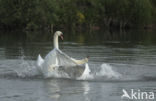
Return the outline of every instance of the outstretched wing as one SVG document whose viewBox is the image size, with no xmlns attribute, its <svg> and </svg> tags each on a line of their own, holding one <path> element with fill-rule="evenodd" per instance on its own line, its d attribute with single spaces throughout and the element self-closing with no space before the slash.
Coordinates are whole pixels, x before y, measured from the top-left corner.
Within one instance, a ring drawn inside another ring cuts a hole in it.
<svg viewBox="0 0 156 101">
<path fill-rule="evenodd" d="M 57 61 L 57 65 L 60 66 L 76 66 L 77 64 L 67 55 L 61 51 L 57 49 L 55 49 L 50 52 L 48 54 L 45 58 L 45 64 L 49 65 L 53 65 L 56 64 Z"/>
<path fill-rule="evenodd" d="M 88 58 L 83 59 L 79 60 L 73 59 L 75 58 L 70 57 L 66 54 L 60 50 L 57 50 L 58 54 L 57 53 L 58 57 L 62 57 L 57 59 L 62 59 L 66 60 L 68 61 L 63 61 L 64 62 L 69 62 L 75 65 L 80 65 L 84 64 L 88 62 Z M 60 62 L 62 63 L 62 60 Z M 69 63 L 65 63 L 67 64 Z"/>
<path fill-rule="evenodd" d="M 57 58 L 59 62 L 60 66 L 76 66 L 77 64 L 70 58 L 72 57 L 70 57 L 66 54 L 60 50 L 56 50 L 57 54 Z"/>
</svg>

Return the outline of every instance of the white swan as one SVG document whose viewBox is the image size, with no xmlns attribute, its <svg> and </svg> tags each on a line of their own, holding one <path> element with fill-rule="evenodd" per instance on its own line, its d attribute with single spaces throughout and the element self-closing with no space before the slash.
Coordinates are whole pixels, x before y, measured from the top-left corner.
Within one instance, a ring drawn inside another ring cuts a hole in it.
<svg viewBox="0 0 156 101">
<path fill-rule="evenodd" d="M 76 59 L 70 57 L 64 53 L 59 49 L 58 38 L 59 37 L 61 37 L 62 41 L 63 39 L 63 33 L 60 31 L 56 31 L 54 35 L 53 44 L 54 42 L 54 49 L 47 54 L 44 60 L 39 54 L 37 61 L 37 65 L 43 73 L 44 74 L 49 75 L 46 73 L 54 71 L 56 68 L 57 67 L 61 66 L 70 67 L 68 66 L 72 67 L 76 66 L 77 67 L 80 65 L 84 64 L 88 62 L 88 57 L 80 60 L 76 60 Z M 85 69 L 81 70 L 82 71 Z"/>
</svg>

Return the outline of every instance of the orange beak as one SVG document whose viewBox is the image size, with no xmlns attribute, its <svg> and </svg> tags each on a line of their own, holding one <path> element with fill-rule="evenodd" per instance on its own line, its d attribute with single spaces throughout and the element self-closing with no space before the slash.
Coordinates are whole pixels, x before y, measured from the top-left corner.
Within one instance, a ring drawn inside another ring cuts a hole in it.
<svg viewBox="0 0 156 101">
<path fill-rule="evenodd" d="M 63 41 L 63 35 L 60 36 Z"/>
</svg>

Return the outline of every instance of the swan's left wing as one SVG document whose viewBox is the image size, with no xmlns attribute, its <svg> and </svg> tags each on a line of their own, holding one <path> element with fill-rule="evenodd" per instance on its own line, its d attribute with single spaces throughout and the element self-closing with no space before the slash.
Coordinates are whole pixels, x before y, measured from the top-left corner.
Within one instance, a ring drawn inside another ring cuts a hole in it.
<svg viewBox="0 0 156 101">
<path fill-rule="evenodd" d="M 79 60 L 77 60 L 73 58 L 71 58 L 76 64 L 80 65 L 84 64 L 88 62 L 88 58 L 83 59 Z"/>
<path fill-rule="evenodd" d="M 64 53 L 60 50 L 56 50 L 57 52 L 57 58 L 59 62 L 60 65 L 65 66 L 76 66 L 77 65 L 76 62 L 75 62 L 70 58 L 72 57 L 70 57 L 66 54 Z"/>
<path fill-rule="evenodd" d="M 83 59 L 79 60 L 73 59 L 75 58 L 70 57 L 66 54 L 64 53 L 60 50 L 58 50 L 58 56 L 60 53 L 60 56 L 58 57 L 64 58 L 64 59 L 69 61 L 69 62 L 77 65 L 81 65 L 84 64 L 88 62 L 88 58 Z"/>
</svg>

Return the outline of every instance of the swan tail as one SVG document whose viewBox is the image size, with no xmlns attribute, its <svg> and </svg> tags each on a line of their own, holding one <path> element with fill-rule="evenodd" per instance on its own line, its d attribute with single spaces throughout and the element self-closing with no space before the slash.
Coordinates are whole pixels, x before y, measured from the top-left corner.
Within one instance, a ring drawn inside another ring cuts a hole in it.
<svg viewBox="0 0 156 101">
<path fill-rule="evenodd" d="M 37 66 L 40 67 L 41 67 L 42 63 L 43 65 L 44 60 L 40 55 L 39 53 L 37 60 Z"/>
</svg>

